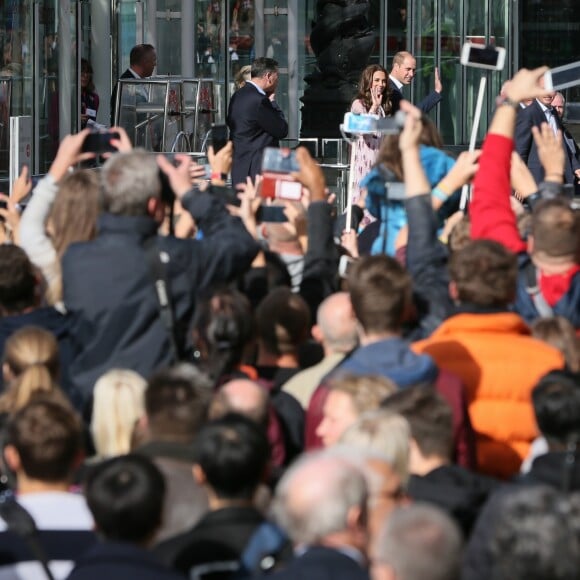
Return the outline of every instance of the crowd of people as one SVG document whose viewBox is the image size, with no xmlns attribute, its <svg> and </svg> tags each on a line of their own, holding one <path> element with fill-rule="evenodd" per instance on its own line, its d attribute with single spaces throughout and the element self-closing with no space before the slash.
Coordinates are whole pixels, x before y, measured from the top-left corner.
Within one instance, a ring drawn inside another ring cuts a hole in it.
<svg viewBox="0 0 580 580">
<path fill-rule="evenodd" d="M 450 160 L 440 150 L 440 137 L 419 108 L 400 98 L 395 106 L 405 113 L 404 129 L 380 143 L 377 169 L 388 174 L 377 189 L 362 192 L 368 207 L 377 206 L 376 222 L 344 235 L 345 217 L 337 215 L 321 168 L 304 147 L 295 150 L 299 170 L 291 175 L 303 187 L 300 201 L 273 200 L 286 221 L 265 221 L 260 176 L 244 179 L 253 166 L 254 151 L 235 152 L 236 139 L 215 153 L 210 146 L 211 179 L 185 154 L 171 159 L 134 149 L 123 129 L 101 170 L 76 168 L 96 155 L 82 150 L 89 128 L 64 139 L 47 176 L 37 184 L 22 214 L 18 205 L 33 188 L 24 170 L 3 210 L 5 243 L 0 246 L 0 338 L 2 345 L 0 546 L 0 577 L 84 580 L 126 578 L 160 579 L 331 578 L 349 580 L 574 579 L 580 568 L 580 348 L 580 215 L 563 191 L 566 157 L 561 133 L 544 122 L 530 131 L 544 173 L 538 184 L 514 148 L 522 102 L 547 98 L 540 81 L 545 69 L 522 70 L 505 86 L 481 150 Z M 236 106 L 257 107 L 284 131 L 273 99 L 278 73 L 262 58 L 236 100 Z M 367 79 L 371 100 L 360 105 L 390 115 L 394 93 L 378 66 Z M 454 213 L 460 187 L 473 182 L 467 212 Z M 228 186 L 228 175 L 245 175 L 235 189 Z M 232 99 L 231 123 L 241 123 Z"/>
</svg>

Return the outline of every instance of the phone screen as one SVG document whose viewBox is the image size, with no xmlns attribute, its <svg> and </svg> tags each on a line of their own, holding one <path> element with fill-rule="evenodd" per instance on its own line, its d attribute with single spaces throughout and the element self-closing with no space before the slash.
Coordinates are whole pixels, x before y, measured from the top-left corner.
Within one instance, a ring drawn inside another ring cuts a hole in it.
<svg viewBox="0 0 580 580">
<path fill-rule="evenodd" d="M 553 90 L 558 90 L 568 88 L 580 84 L 580 61 L 555 68 L 549 71 L 552 81 Z"/>
<path fill-rule="evenodd" d="M 228 140 L 228 128 L 226 124 L 222 125 L 213 125 L 211 131 L 211 141 L 213 148 L 215 154 L 226 145 Z"/>
<path fill-rule="evenodd" d="M 498 51 L 492 48 L 485 47 L 479 48 L 472 46 L 469 53 L 468 62 L 474 65 L 483 65 L 491 67 L 496 68 L 498 64 L 499 55 Z"/>
</svg>

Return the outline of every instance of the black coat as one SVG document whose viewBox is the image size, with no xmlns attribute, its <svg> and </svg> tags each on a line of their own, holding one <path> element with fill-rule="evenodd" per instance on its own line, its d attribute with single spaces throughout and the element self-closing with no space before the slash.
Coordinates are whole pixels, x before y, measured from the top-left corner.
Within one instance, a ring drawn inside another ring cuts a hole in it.
<svg viewBox="0 0 580 580">
<path fill-rule="evenodd" d="M 63 258 L 62 268 L 65 306 L 73 318 L 71 330 L 75 352 L 71 370 L 72 379 L 88 401 L 95 382 L 104 372 L 116 367 L 131 369 L 146 377 L 155 369 L 173 362 L 169 334 L 160 317 L 160 308 L 143 243 L 156 234 L 157 224 L 152 218 L 105 214 L 99 218 L 97 237 L 91 241 L 71 245 Z M 181 203 L 191 213 L 203 234 L 203 240 L 184 240 L 171 237 L 157 237 L 156 245 L 168 259 L 166 267 L 177 340 L 182 351 L 187 352 L 189 329 L 197 297 L 216 284 L 230 281 L 249 267 L 259 248 L 238 218 L 231 217 L 220 200 L 205 192 L 187 194 Z"/>
<path fill-rule="evenodd" d="M 325 547 L 317 546 L 308 549 L 305 553 L 291 560 L 285 570 L 266 576 L 271 580 L 369 580 L 368 571 L 362 567 L 352 558 L 337 550 Z"/>
<path fill-rule="evenodd" d="M 457 523 L 461 528 L 465 537 L 468 537 L 472 527 L 481 509 L 491 492 L 499 485 L 499 481 L 467 470 L 457 465 L 446 465 L 435 469 L 424 476 L 411 475 L 407 490 L 409 495 L 413 500 L 427 502 L 433 504 L 447 512 Z"/>
<path fill-rule="evenodd" d="M 270 147 L 278 147 L 279 141 L 288 135 L 288 125 L 280 108 L 266 96 L 261 94 L 253 84 L 248 83 L 234 93 L 230 102 L 227 116 L 227 120 L 234 149 L 231 175 L 233 184 L 245 183 L 247 175 L 253 178 L 261 172 L 262 155 L 265 148 Z"/>
<path fill-rule="evenodd" d="M 128 579 L 151 580 L 182 580 L 182 576 L 164 566 L 150 553 L 143 549 L 133 545 L 114 542 L 105 542 L 97 545 L 78 559 L 76 565 L 66 580 L 124 580 Z"/>
<path fill-rule="evenodd" d="M 209 512 L 189 531 L 159 544 L 155 549 L 156 556 L 167 565 L 187 575 L 192 567 L 210 563 L 238 561 L 252 535 L 265 520 L 261 513 L 252 507 L 229 507 Z"/>
<path fill-rule="evenodd" d="M 421 102 L 416 105 L 423 113 L 427 113 L 433 109 L 442 99 L 442 95 L 436 91 L 431 91 Z M 403 94 L 393 81 L 389 77 L 389 84 L 392 94 L 393 114 L 400 109 L 400 102 L 405 98 Z"/>
<path fill-rule="evenodd" d="M 532 104 L 518 112 L 515 130 L 515 146 L 516 150 L 528 167 L 538 185 L 544 180 L 544 171 L 539 158 L 532 132 L 532 127 L 540 127 L 542 123 L 548 123 L 546 115 L 536 99 Z M 566 155 L 565 172 L 565 183 L 571 184 L 575 183 L 574 171 L 580 168 L 580 164 L 574 155 L 567 146 L 563 143 Z M 559 128 L 563 131 L 564 129 L 558 115 L 554 115 Z"/>
</svg>

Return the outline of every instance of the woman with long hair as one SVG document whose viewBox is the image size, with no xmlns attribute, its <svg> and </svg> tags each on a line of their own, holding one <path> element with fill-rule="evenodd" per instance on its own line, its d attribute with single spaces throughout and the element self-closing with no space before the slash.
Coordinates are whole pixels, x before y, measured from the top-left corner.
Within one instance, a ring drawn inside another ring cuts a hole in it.
<svg viewBox="0 0 580 580">
<path fill-rule="evenodd" d="M 383 117 L 392 115 L 392 93 L 389 84 L 387 71 L 381 65 L 369 65 L 363 71 L 360 78 L 358 92 L 351 106 L 351 112 L 355 114 L 371 114 Z M 383 137 L 379 134 L 360 135 L 354 144 L 355 149 L 354 156 L 354 165 L 351 169 L 352 174 L 350 178 L 353 185 L 353 201 L 357 201 L 361 195 L 360 181 L 374 166 Z"/>
</svg>

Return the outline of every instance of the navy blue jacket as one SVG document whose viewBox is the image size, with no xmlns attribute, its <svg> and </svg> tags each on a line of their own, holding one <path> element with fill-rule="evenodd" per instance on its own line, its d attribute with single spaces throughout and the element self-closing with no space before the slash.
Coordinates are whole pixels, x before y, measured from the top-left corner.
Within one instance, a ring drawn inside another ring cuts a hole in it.
<svg viewBox="0 0 580 580">
<path fill-rule="evenodd" d="M 75 352 L 70 376 L 88 401 L 95 382 L 103 373 L 115 367 L 131 369 L 146 377 L 155 369 L 172 363 L 169 334 L 160 317 L 160 309 L 147 256 L 143 246 L 145 241 L 156 235 L 158 224 L 148 216 L 122 216 L 106 214 L 99 218 L 97 237 L 92 241 L 71 245 L 63 258 L 62 268 L 65 306 L 73 318 L 71 332 Z M 178 346 L 187 354 L 190 325 L 197 297 L 216 284 L 229 282 L 250 267 L 259 247 L 239 219 L 231 217 L 220 200 L 204 191 L 186 195 L 182 202 L 195 220 L 203 234 L 203 240 L 184 240 L 171 237 L 158 237 L 156 243 L 167 259 L 166 269 Z"/>
<path fill-rule="evenodd" d="M 416 105 L 423 113 L 429 113 L 442 99 L 442 95 L 436 91 L 431 91 L 421 102 Z M 400 90 L 389 77 L 389 85 L 392 92 L 391 98 L 393 106 L 393 114 L 400 109 L 400 102 L 405 98 Z"/>
<path fill-rule="evenodd" d="M 533 126 L 540 127 L 542 123 L 547 123 L 547 117 L 537 100 L 534 100 L 532 104 L 518 112 L 515 130 L 515 149 L 527 165 L 535 180 L 539 185 L 544 179 L 544 170 L 539 158 L 536 145 L 531 130 Z M 580 168 L 580 164 L 567 145 L 563 143 L 562 145 L 565 151 L 565 183 L 571 184 L 575 184 L 574 171 Z M 556 122 L 559 128 L 564 132 L 564 128 L 558 115 L 555 115 Z"/>
<path fill-rule="evenodd" d="M 334 549 L 318 546 L 310 548 L 302 555 L 291 560 L 287 567 L 281 571 L 267 576 L 271 580 L 369 580 L 368 571 L 362 567 L 352 558 Z"/>
<path fill-rule="evenodd" d="M 229 106 L 227 120 L 234 149 L 232 168 L 232 184 L 245 183 L 247 175 L 253 178 L 261 172 L 261 165 L 263 150 L 268 147 L 278 147 L 279 141 L 288 135 L 288 125 L 280 108 L 266 96 L 261 94 L 253 84 L 247 83 L 233 94 Z"/>
<path fill-rule="evenodd" d="M 151 580 L 183 580 L 182 576 L 162 565 L 151 553 L 134 545 L 114 542 L 104 542 L 96 545 L 89 551 L 80 557 L 67 580 L 124 580 L 128 579 Z"/>
</svg>

